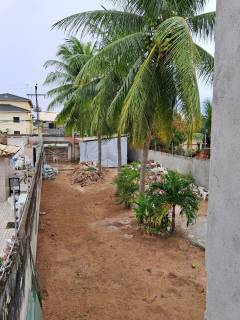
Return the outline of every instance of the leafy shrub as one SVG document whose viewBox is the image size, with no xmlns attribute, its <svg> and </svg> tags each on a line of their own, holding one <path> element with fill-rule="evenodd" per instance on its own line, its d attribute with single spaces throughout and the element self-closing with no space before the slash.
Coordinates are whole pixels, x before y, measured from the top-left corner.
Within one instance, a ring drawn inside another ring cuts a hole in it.
<svg viewBox="0 0 240 320">
<path fill-rule="evenodd" d="M 162 181 L 159 183 L 155 183 L 150 186 L 150 192 L 158 194 L 162 202 L 170 205 L 172 209 L 172 231 L 174 232 L 175 228 L 175 224 L 176 206 L 179 206 L 181 209 L 181 214 L 186 216 L 187 220 L 187 226 L 195 222 L 199 205 L 199 197 L 194 193 L 193 188 L 193 183 L 192 185 L 193 180 L 191 176 L 184 177 L 173 171 L 168 171 L 168 173 L 164 175 Z"/>
<path fill-rule="evenodd" d="M 135 202 L 137 193 L 139 188 L 139 180 L 140 176 L 139 163 L 132 163 L 132 164 L 122 167 L 118 176 L 116 180 L 117 188 L 117 196 L 119 199 L 119 203 L 124 203 L 124 204 L 126 208 L 130 208 L 134 202 Z"/>
<path fill-rule="evenodd" d="M 144 224 L 147 232 L 152 233 L 158 230 L 161 232 L 165 232 L 170 231 L 170 225 L 173 233 L 175 229 L 175 224 L 176 206 L 181 207 L 181 214 L 185 215 L 187 219 L 187 226 L 195 221 L 199 205 L 199 197 L 193 192 L 192 177 L 190 176 L 184 177 L 173 171 L 170 171 L 163 176 L 161 182 L 151 184 L 147 193 L 139 195 L 139 197 L 136 202 L 137 206 L 135 213 L 136 219 L 139 224 Z"/>
<path fill-rule="evenodd" d="M 164 202 L 164 199 L 157 194 L 150 190 L 145 194 L 141 194 L 136 202 L 137 206 L 135 210 L 135 215 L 136 219 L 139 224 L 145 224 L 147 233 L 153 233 L 164 232 L 168 231 L 170 225 L 169 214 L 170 206 Z"/>
</svg>

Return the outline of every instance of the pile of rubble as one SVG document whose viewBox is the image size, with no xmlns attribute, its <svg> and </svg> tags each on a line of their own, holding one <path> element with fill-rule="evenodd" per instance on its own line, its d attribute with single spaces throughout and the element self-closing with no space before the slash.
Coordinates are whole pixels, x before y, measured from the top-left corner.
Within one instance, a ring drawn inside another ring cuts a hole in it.
<svg viewBox="0 0 240 320">
<path fill-rule="evenodd" d="M 148 161 L 147 166 L 146 180 L 146 184 L 149 185 L 156 182 L 160 182 L 162 176 L 168 172 L 169 171 L 160 164 L 154 161 Z M 193 191 L 197 194 L 198 194 L 200 198 L 204 200 L 208 200 L 208 191 L 206 188 L 199 186 L 195 186 L 197 185 L 193 184 Z"/>
<path fill-rule="evenodd" d="M 84 187 L 97 182 L 103 179 L 103 170 L 100 174 L 98 171 L 97 164 L 98 163 L 91 161 L 87 162 L 83 162 L 77 165 L 73 171 L 70 175 L 70 179 L 72 184 L 78 184 L 82 187 Z"/>
<path fill-rule="evenodd" d="M 156 162 L 152 161 L 148 161 L 147 166 L 146 183 L 149 184 L 157 182 L 160 182 L 162 175 L 166 174 L 167 172 L 166 168 L 165 168 L 160 164 Z"/>
</svg>

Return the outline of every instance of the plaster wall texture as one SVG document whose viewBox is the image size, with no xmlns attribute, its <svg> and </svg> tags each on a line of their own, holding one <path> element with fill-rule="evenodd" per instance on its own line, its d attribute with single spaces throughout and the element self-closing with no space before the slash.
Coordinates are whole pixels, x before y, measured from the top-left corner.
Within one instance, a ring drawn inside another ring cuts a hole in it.
<svg viewBox="0 0 240 320">
<path fill-rule="evenodd" d="M 8 131 L 8 134 L 14 134 L 14 131 L 19 131 L 21 135 L 22 134 L 32 134 L 33 129 L 31 112 L 1 112 L 0 110 L 0 120 L 1 118 L 0 126 L 0 130 L 4 132 Z M 13 118 L 15 117 L 19 117 L 19 122 L 14 122 Z"/>
<path fill-rule="evenodd" d="M 202 186 L 208 188 L 209 184 L 209 160 L 199 160 L 194 158 L 190 158 L 182 156 L 174 155 L 157 151 L 149 150 L 149 160 L 153 160 L 160 163 L 165 167 L 171 170 L 175 170 L 182 174 L 187 174 L 191 173 L 193 176 L 197 185 Z M 129 160 L 134 161 L 141 161 L 142 157 L 142 150 L 135 150 L 129 149 L 128 154 Z"/>
<path fill-rule="evenodd" d="M 12 174 L 12 170 L 9 163 L 9 159 L 0 157 L 0 202 L 2 202 L 6 201 L 9 195 L 9 178 L 10 178 Z"/>
<path fill-rule="evenodd" d="M 240 56 L 239 52 L 240 46 L 240 1 L 232 0 L 217 0 L 217 17 L 216 42 L 214 97 L 212 135 L 212 144 L 210 170 L 210 188 L 209 211 L 208 230 L 206 260 L 208 275 L 207 304 L 206 320 L 240 320 Z"/>
<path fill-rule="evenodd" d="M 0 100 L 0 104 L 8 104 L 18 107 L 22 108 L 29 111 L 31 114 L 32 110 L 32 107 L 30 103 L 31 102 L 25 101 L 19 101 L 11 100 L 13 101 L 8 100 L 4 101 L 3 99 L 1 102 Z"/>
<path fill-rule="evenodd" d="M 38 136 L 23 135 L 21 136 L 8 136 L 7 140 L 7 144 L 9 145 L 13 145 L 21 147 L 24 147 L 29 144 L 31 145 L 35 145 L 39 144 L 40 140 Z"/>
</svg>

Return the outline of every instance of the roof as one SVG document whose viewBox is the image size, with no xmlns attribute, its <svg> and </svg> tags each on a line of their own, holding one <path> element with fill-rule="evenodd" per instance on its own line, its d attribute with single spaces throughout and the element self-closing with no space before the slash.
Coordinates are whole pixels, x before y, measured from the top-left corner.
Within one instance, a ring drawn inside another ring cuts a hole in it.
<svg viewBox="0 0 240 320">
<path fill-rule="evenodd" d="M 80 142 L 96 141 L 98 140 L 98 137 L 94 136 L 90 136 L 92 137 L 86 137 L 76 138 L 78 137 L 74 138 Z M 119 136 L 116 134 L 114 135 L 107 137 L 109 136 L 103 136 L 102 135 L 101 140 L 108 140 L 115 139 Z M 127 137 L 127 135 L 123 134 L 122 133 L 121 138 Z"/>
<path fill-rule="evenodd" d="M 27 102 L 31 104 L 32 107 L 32 101 L 30 99 L 22 97 L 8 93 L 2 93 L 4 94 L 0 94 L 0 101 L 10 101 L 23 102 Z"/>
<path fill-rule="evenodd" d="M 0 102 L 0 112 L 26 112 L 26 113 L 30 112 L 30 111 L 23 108 L 19 107 L 9 104 L 1 104 Z"/>
<path fill-rule="evenodd" d="M 17 153 L 20 149 L 20 147 L 14 146 L 12 146 L 0 144 L 0 157 L 10 157 Z"/>
<path fill-rule="evenodd" d="M 39 112 L 39 120 L 45 122 L 53 122 L 55 121 L 58 114 L 57 112 Z"/>
</svg>

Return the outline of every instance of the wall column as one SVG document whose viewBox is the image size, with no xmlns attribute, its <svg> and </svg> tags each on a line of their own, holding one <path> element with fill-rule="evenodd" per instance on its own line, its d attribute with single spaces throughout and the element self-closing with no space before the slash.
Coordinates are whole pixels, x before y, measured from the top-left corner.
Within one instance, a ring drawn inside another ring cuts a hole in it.
<svg viewBox="0 0 240 320">
<path fill-rule="evenodd" d="M 73 150 L 72 145 L 71 143 L 68 143 L 68 161 L 70 161 L 71 163 L 72 159 L 72 148 Z"/>
<path fill-rule="evenodd" d="M 240 320 L 240 0 L 217 0 L 217 16 L 215 70 L 214 96 L 213 113 L 212 142 L 211 162 L 210 167 L 210 193 L 209 208 L 208 237 L 206 257 L 208 276 L 207 305 L 206 320 Z"/>
<path fill-rule="evenodd" d="M 11 175 L 12 172 L 11 172 L 9 164 L 9 160 L 8 158 L 0 157 L 0 202 L 2 202 L 6 201 L 9 196 L 9 179 Z"/>
</svg>

